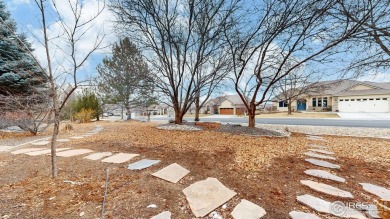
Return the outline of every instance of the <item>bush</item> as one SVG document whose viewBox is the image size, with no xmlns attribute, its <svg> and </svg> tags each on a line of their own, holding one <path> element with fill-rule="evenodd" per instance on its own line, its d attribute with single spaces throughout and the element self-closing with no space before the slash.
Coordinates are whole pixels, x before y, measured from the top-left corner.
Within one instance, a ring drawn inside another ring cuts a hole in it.
<svg viewBox="0 0 390 219">
<path fill-rule="evenodd" d="M 93 117 L 95 113 L 95 111 L 90 109 L 82 109 L 77 113 L 75 114 L 75 118 L 81 123 L 86 123 L 90 122 Z"/>
</svg>

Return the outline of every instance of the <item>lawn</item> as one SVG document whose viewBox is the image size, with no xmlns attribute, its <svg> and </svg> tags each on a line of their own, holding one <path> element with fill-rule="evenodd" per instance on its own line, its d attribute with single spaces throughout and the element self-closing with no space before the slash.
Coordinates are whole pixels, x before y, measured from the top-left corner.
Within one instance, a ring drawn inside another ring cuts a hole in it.
<svg viewBox="0 0 390 219">
<path fill-rule="evenodd" d="M 174 218 L 190 218 L 194 217 L 182 190 L 191 184 L 209 177 L 215 177 L 227 187 L 237 192 L 236 196 L 228 202 L 226 208 L 219 208 L 215 210 L 225 218 L 230 218 L 230 213 L 241 199 L 246 199 L 264 208 L 267 213 L 264 218 L 288 218 L 288 212 L 293 210 L 312 211 L 296 201 L 296 195 L 313 194 L 328 200 L 338 200 L 330 196 L 318 194 L 301 185 L 299 179 L 313 179 L 305 175 L 303 171 L 314 166 L 305 162 L 303 154 L 309 143 L 317 143 L 329 147 L 335 152 L 341 169 L 332 172 L 347 179 L 347 183 L 336 185 L 341 189 L 351 191 L 355 197 L 354 201 L 373 203 L 374 197 L 364 192 L 358 182 L 369 182 L 389 188 L 390 153 L 388 153 L 390 141 L 382 139 L 323 136 L 329 141 L 319 143 L 308 140 L 305 135 L 295 133 L 290 137 L 258 137 L 210 131 L 200 131 L 194 132 L 159 130 L 154 123 L 128 122 L 99 122 L 75 126 L 75 133 L 91 129 L 97 124 L 103 126 L 104 130 L 98 135 L 60 144 L 61 147 L 84 148 L 96 151 L 124 152 L 141 154 L 134 161 L 145 158 L 161 160 L 161 163 L 141 171 L 133 171 L 127 170 L 128 163 L 120 164 L 109 164 L 82 159 L 82 156 L 67 158 L 58 157 L 59 175 L 55 180 L 50 177 L 50 156 L 13 155 L 9 153 L 0 153 L 0 208 L 1 216 L 7 215 L 11 218 L 75 218 L 81 215 L 85 218 L 100 218 L 102 196 L 104 191 L 106 168 L 109 167 L 109 182 L 105 212 L 105 218 L 148 218 L 166 210 L 171 211 Z M 177 163 L 191 171 L 188 175 L 175 184 L 157 178 L 149 175 L 172 163 Z M 151 204 L 156 204 L 158 208 L 146 208 Z M 324 180 L 315 179 L 321 182 L 330 183 Z M 321 218 L 329 218 L 324 214 Z M 67 180 L 75 183 L 63 182 Z"/>
</svg>

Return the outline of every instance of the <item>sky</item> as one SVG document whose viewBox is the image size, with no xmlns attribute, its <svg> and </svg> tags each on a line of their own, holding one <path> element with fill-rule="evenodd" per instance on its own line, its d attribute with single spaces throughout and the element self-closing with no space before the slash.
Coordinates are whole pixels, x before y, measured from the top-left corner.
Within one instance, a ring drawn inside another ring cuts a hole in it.
<svg viewBox="0 0 390 219">
<path fill-rule="evenodd" d="M 119 40 L 113 28 L 112 22 L 114 17 L 106 6 L 101 15 L 90 25 L 90 28 L 76 46 L 77 54 L 80 59 L 84 56 L 86 51 L 93 47 L 94 38 L 103 32 L 106 34 L 104 43 L 107 47 L 94 53 L 88 60 L 80 71 L 79 82 L 87 78 L 97 76 L 96 67 L 106 55 L 110 54 L 111 47 L 109 45 Z M 44 67 L 46 62 L 44 48 L 40 42 L 42 42 L 41 36 L 40 19 L 40 15 L 34 0 L 5 0 L 8 9 L 11 13 L 12 17 L 17 23 L 20 32 L 25 33 L 35 49 L 34 54 L 41 62 Z M 50 36 L 54 38 L 51 45 L 52 55 L 54 62 L 54 68 L 56 72 L 63 72 L 69 69 L 70 65 L 69 61 L 64 53 L 68 52 L 63 39 L 55 37 L 61 34 L 61 28 L 58 21 L 54 15 L 53 7 L 51 4 L 48 8 L 48 31 Z M 98 10 L 101 5 L 97 4 L 102 0 L 84 0 L 85 5 L 82 18 L 86 19 L 94 15 Z M 389 71 L 386 73 L 369 73 L 357 79 L 379 82 L 390 81 Z M 68 1 L 62 0 L 57 0 L 57 7 L 66 23 L 72 23 L 71 13 L 67 4 Z M 234 91 L 225 90 L 225 94 L 234 94 Z"/>
</svg>

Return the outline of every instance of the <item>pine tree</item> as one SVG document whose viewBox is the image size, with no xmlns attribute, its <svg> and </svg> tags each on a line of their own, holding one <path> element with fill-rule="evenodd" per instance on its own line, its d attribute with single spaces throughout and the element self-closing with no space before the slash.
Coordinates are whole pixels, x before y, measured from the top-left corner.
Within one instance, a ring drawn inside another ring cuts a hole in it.
<svg viewBox="0 0 390 219">
<path fill-rule="evenodd" d="M 131 108 L 139 106 L 145 107 L 156 102 L 153 96 L 154 88 L 154 82 L 152 74 L 147 65 L 140 51 L 128 38 L 123 38 L 118 44 L 114 45 L 112 52 L 113 54 L 111 58 L 107 57 L 103 59 L 103 65 L 99 64 L 97 68 L 100 78 L 99 76 L 100 81 L 99 86 L 103 91 L 115 101 L 123 103 L 127 111 L 127 119 L 131 119 Z"/>
<path fill-rule="evenodd" d="M 1 0 L 0 1 L 0 94 L 4 95 L 8 93 L 17 94 L 29 94 L 34 87 L 44 86 L 47 80 L 44 73 L 31 55 L 28 50 L 32 51 L 31 45 L 23 34 L 15 35 L 17 29 L 15 21 L 11 19 L 10 14 L 6 9 L 5 3 Z"/>
</svg>

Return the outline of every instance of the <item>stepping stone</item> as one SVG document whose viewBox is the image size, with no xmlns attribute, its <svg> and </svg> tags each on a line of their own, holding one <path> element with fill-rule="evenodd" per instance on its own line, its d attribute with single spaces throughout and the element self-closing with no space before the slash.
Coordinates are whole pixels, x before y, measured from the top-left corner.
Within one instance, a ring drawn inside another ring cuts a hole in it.
<svg viewBox="0 0 390 219">
<path fill-rule="evenodd" d="M 200 181 L 193 184 L 183 190 L 191 209 L 193 213 L 196 217 L 204 217 L 212 211 L 225 203 L 235 196 L 236 192 L 233 191 L 226 187 L 219 181 L 215 178 L 207 178 L 206 180 Z"/>
<path fill-rule="evenodd" d="M 329 156 L 318 154 L 311 152 L 305 152 L 304 154 L 308 156 L 316 158 L 325 159 L 336 160 L 336 158 Z"/>
<path fill-rule="evenodd" d="M 176 163 L 174 163 L 152 174 L 154 176 L 165 180 L 174 183 L 176 183 L 190 172 L 190 171 L 184 168 Z"/>
<path fill-rule="evenodd" d="M 49 141 L 37 141 L 39 142 L 35 142 L 31 143 L 32 145 L 39 146 L 45 146 L 49 144 L 51 142 Z"/>
<path fill-rule="evenodd" d="M 383 200 L 386 201 L 390 201 L 390 190 L 387 189 L 383 187 L 375 185 L 368 183 L 360 183 L 358 184 L 362 185 L 363 189 L 368 192 L 379 197 Z"/>
<path fill-rule="evenodd" d="M 49 154 L 51 153 L 51 149 L 45 149 L 47 150 L 42 150 L 36 151 L 25 153 L 26 154 L 31 156 L 35 156 Z M 58 152 L 70 149 L 71 148 L 58 148 L 57 147 L 56 152 Z"/>
<path fill-rule="evenodd" d="M 85 137 L 79 136 L 73 136 L 75 137 L 71 137 L 69 138 L 76 139 L 83 139 Z"/>
<path fill-rule="evenodd" d="M 330 214 L 339 217 L 343 218 L 364 219 L 368 219 L 363 214 L 356 210 L 348 207 L 343 204 L 342 202 L 338 201 L 332 203 L 322 199 L 316 197 L 311 195 L 306 194 L 297 197 L 297 201 L 302 204 L 311 208 L 317 211 L 317 212 Z"/>
<path fill-rule="evenodd" d="M 141 170 L 149 167 L 160 162 L 160 160 L 154 160 L 144 159 L 142 160 L 141 160 L 131 164 L 129 164 L 128 169 L 131 170 Z"/>
<path fill-rule="evenodd" d="M 84 159 L 95 160 L 99 160 L 105 157 L 110 156 L 113 154 L 110 152 L 97 152 L 99 153 L 94 153 L 89 155 L 83 158 L 86 158 Z"/>
<path fill-rule="evenodd" d="M 329 155 L 333 155 L 336 153 L 328 151 L 319 149 L 308 149 L 311 151 L 320 153 Z"/>
<path fill-rule="evenodd" d="M 72 150 L 69 150 L 58 153 L 57 156 L 62 157 L 70 157 L 84 154 L 93 152 L 92 150 L 88 149 L 76 149 Z"/>
<path fill-rule="evenodd" d="M 335 181 L 340 182 L 345 182 L 345 179 L 341 177 L 335 175 L 326 171 L 322 170 L 312 169 L 308 169 L 310 170 L 303 171 L 308 175 L 313 176 L 321 178 Z"/>
<path fill-rule="evenodd" d="M 309 213 L 302 212 L 298 211 L 291 211 L 289 214 L 292 219 L 321 219 L 321 218 L 313 214 Z"/>
<path fill-rule="evenodd" d="M 300 183 L 318 192 L 333 196 L 344 198 L 354 198 L 352 194 L 350 192 L 342 190 L 332 186 L 325 184 L 316 182 L 309 180 L 301 180 Z"/>
<path fill-rule="evenodd" d="M 234 208 L 231 214 L 234 219 L 259 219 L 265 215 L 266 213 L 266 211 L 261 207 L 247 200 L 243 199 L 242 199 L 240 203 Z"/>
<path fill-rule="evenodd" d="M 70 140 L 68 139 L 57 139 L 57 142 L 70 142 Z"/>
<path fill-rule="evenodd" d="M 139 156 L 139 154 L 122 153 L 119 153 L 112 156 L 106 158 L 102 160 L 102 162 L 113 163 L 123 163 L 128 161 L 133 158 L 137 156 Z"/>
<path fill-rule="evenodd" d="M 373 204 L 369 204 L 365 209 L 363 209 L 367 215 L 368 215 L 370 219 L 379 219 L 383 218 L 377 213 L 379 213 L 378 210 L 377 206 Z"/>
<path fill-rule="evenodd" d="M 171 214 L 172 216 L 171 212 L 167 211 L 165 211 L 161 213 L 152 217 L 151 219 L 171 219 Z"/>
<path fill-rule="evenodd" d="M 0 152 L 11 150 L 16 146 L 0 146 Z"/>
<path fill-rule="evenodd" d="M 16 155 L 18 154 L 22 154 L 35 151 L 38 151 L 43 150 L 48 148 L 24 148 L 26 149 L 21 149 L 11 152 L 11 153 Z"/>
<path fill-rule="evenodd" d="M 310 159 L 306 159 L 304 160 L 315 165 L 328 168 L 335 169 L 339 169 L 340 167 L 341 166 L 332 163 L 328 163 L 330 162 L 315 159 L 309 158 Z"/>
<path fill-rule="evenodd" d="M 317 145 L 313 144 L 309 144 L 308 146 L 321 149 L 330 149 L 328 147 L 324 146 Z"/>
</svg>

